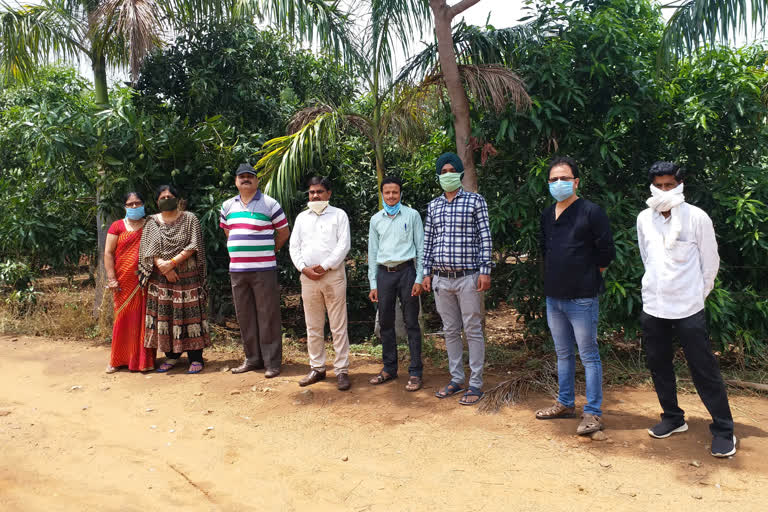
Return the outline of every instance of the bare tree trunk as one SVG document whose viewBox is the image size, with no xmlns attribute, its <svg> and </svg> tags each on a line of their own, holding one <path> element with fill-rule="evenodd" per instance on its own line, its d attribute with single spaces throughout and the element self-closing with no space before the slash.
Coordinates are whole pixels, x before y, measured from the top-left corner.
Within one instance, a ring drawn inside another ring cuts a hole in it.
<svg viewBox="0 0 768 512">
<path fill-rule="evenodd" d="M 453 44 L 451 23 L 454 17 L 481 0 L 464 0 L 450 7 L 445 0 L 429 0 L 435 21 L 435 31 L 437 40 L 440 66 L 450 101 L 452 113 L 454 117 L 454 125 L 456 140 L 456 152 L 464 163 L 465 172 L 463 187 L 467 190 L 476 192 L 478 188 L 477 175 L 472 150 L 470 144 L 471 129 L 469 101 L 462 82 Z"/>
<path fill-rule="evenodd" d="M 96 262 L 94 275 L 95 279 L 95 293 L 93 309 L 93 316 L 99 318 L 104 297 L 104 289 L 106 282 L 106 275 L 104 265 L 104 254 L 107 232 L 106 219 L 99 205 L 102 198 L 101 184 L 97 182 L 96 193 L 96 200 L 97 206 L 96 215 L 97 247 Z M 109 104 L 106 70 L 106 61 L 104 55 L 94 55 L 92 66 L 94 77 L 94 83 L 95 101 L 99 108 L 107 108 Z M 101 183 L 105 171 L 102 167 L 99 172 Z"/>
</svg>

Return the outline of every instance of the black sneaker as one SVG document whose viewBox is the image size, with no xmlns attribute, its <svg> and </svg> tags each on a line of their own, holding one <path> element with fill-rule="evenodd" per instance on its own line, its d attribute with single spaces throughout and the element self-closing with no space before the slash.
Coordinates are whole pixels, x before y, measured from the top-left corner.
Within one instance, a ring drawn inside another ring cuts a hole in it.
<svg viewBox="0 0 768 512">
<path fill-rule="evenodd" d="M 681 433 L 688 430 L 688 424 L 684 421 L 680 422 L 676 422 L 672 420 L 662 419 L 662 421 L 648 430 L 649 436 L 659 439 L 667 438 L 668 437 L 675 433 Z"/>
<path fill-rule="evenodd" d="M 736 444 L 737 440 L 734 434 L 730 438 L 717 436 L 713 438 L 711 446 L 711 455 L 722 458 L 731 456 L 736 453 Z"/>
</svg>

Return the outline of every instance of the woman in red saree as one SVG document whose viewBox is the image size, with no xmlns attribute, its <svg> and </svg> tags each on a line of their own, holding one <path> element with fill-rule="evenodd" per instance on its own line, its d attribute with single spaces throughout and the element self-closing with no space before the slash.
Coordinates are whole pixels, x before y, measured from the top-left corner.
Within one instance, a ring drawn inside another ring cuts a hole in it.
<svg viewBox="0 0 768 512">
<path fill-rule="evenodd" d="M 137 273 L 139 250 L 145 219 L 143 196 L 136 192 L 129 192 L 125 197 L 126 218 L 113 222 L 108 232 L 105 253 L 105 267 L 107 275 L 107 288 L 112 289 L 114 300 L 114 321 L 110 362 L 106 371 L 111 374 L 121 367 L 126 367 L 131 371 L 146 371 L 154 369 L 156 349 L 144 348 L 144 319 L 146 307 L 146 297 L 140 286 Z"/>
</svg>

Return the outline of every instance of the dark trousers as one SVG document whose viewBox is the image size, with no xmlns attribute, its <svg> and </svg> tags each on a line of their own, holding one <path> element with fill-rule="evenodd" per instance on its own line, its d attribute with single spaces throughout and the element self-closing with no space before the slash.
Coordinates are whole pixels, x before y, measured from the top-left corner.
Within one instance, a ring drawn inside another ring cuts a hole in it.
<svg viewBox="0 0 768 512">
<path fill-rule="evenodd" d="M 418 322 L 419 308 L 419 298 L 410 295 L 416 278 L 416 270 L 412 264 L 400 270 L 395 272 L 390 272 L 379 265 L 377 275 L 378 307 L 383 359 L 383 370 L 391 375 L 396 375 L 398 370 L 397 344 L 395 327 L 396 305 L 396 299 L 400 299 L 404 321 L 406 326 L 410 355 L 409 375 L 421 377 L 423 372 L 423 368 L 421 356 L 421 330 Z"/>
<path fill-rule="evenodd" d="M 196 350 L 188 350 L 187 353 L 188 359 L 190 363 L 195 362 L 203 363 L 203 349 Z M 183 353 L 181 352 L 177 353 L 171 352 L 165 352 L 166 358 L 171 359 L 179 359 Z"/>
<path fill-rule="evenodd" d="M 689 317 L 680 319 L 663 319 L 654 317 L 643 312 L 641 318 L 647 366 L 651 373 L 657 395 L 663 411 L 662 418 L 681 422 L 684 418 L 684 411 L 678 406 L 675 374 L 673 363 L 673 338 L 677 337 L 683 349 L 690 371 L 694 385 L 702 401 L 713 419 L 710 429 L 713 436 L 732 437 L 734 425 L 724 384 L 717 361 L 712 352 L 706 324 L 705 311 L 701 311 Z"/>
<path fill-rule="evenodd" d="M 282 344 L 280 302 L 280 294 L 276 269 L 267 271 L 241 272 L 230 272 L 233 300 L 240 329 L 245 355 L 246 364 L 258 367 L 263 366 L 269 369 L 280 369 L 282 358 Z"/>
</svg>

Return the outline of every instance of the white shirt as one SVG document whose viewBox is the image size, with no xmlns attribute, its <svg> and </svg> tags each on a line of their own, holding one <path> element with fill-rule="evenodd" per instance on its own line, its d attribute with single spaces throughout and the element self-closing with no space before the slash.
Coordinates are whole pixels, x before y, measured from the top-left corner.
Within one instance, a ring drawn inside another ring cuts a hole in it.
<svg viewBox="0 0 768 512">
<path fill-rule="evenodd" d="M 665 249 L 664 238 L 670 230 L 670 217 L 666 218 L 658 212 L 649 208 L 638 214 L 637 222 L 638 244 L 645 271 L 642 281 L 642 291 L 643 309 L 646 313 L 657 318 L 670 319 L 686 318 L 704 309 L 704 301 L 713 288 L 719 265 L 719 259 L 716 240 L 712 222 L 708 215 L 698 207 L 683 202 L 678 208 L 682 227 L 679 237 L 671 249 Z"/>
<path fill-rule="evenodd" d="M 329 205 L 319 216 L 310 210 L 305 210 L 298 215 L 290 239 L 289 251 L 293 263 L 300 272 L 306 267 L 313 267 L 320 264 L 325 270 L 335 269 L 343 265 L 345 258 L 351 247 L 350 229 L 347 214 L 342 210 Z"/>
</svg>

